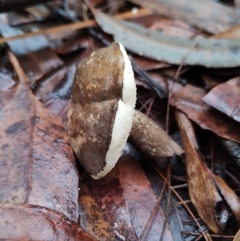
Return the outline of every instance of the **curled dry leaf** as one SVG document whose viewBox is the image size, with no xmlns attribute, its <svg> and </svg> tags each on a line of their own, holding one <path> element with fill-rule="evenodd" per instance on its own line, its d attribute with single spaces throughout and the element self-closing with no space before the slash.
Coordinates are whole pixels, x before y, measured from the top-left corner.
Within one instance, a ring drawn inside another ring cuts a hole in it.
<svg viewBox="0 0 240 241">
<path fill-rule="evenodd" d="M 16 241 L 20 240 L 43 241 L 86 241 L 98 241 L 95 238 L 85 231 L 81 229 L 77 223 L 69 220 L 67 221 L 65 216 L 62 214 L 53 210 L 43 207 L 33 205 L 29 204 L 0 204 L 0 240 L 7 240 Z"/>
<path fill-rule="evenodd" d="M 84 184 L 80 184 L 79 198 L 80 214 L 80 226 L 90 233 L 93 236 L 98 240 L 105 241 L 115 241 L 117 240 L 113 231 L 112 227 L 108 221 L 106 214 L 103 212 L 94 199 Z"/>
<path fill-rule="evenodd" d="M 174 0 L 170 1 L 166 0 L 149 0 L 145 1 L 137 0 L 131 0 L 131 1 L 152 11 L 161 15 L 175 19 L 181 20 L 200 29 L 204 30 L 210 33 L 215 34 L 222 32 L 240 23 L 239 15 L 237 11 L 214 2 L 206 0 L 197 1 L 185 0 Z M 224 15 L 224 18 L 220 17 Z"/>
<path fill-rule="evenodd" d="M 181 155 L 183 152 L 182 148 L 170 138 L 164 130 L 152 120 L 148 117 L 139 111 L 135 110 L 133 120 L 132 128 L 130 134 L 130 142 L 140 151 L 147 156 L 154 159 L 164 157 L 169 157 L 175 155 Z"/>
<path fill-rule="evenodd" d="M 97 10 L 94 10 L 94 15 L 98 23 L 105 32 L 113 35 L 115 40 L 123 44 L 128 49 L 133 52 L 143 56 L 173 64 L 181 64 L 183 59 L 186 65 L 200 65 L 208 67 L 232 67 L 240 65 L 239 53 L 240 51 L 240 44 L 238 40 L 229 40 L 207 39 L 192 40 L 186 39 L 176 38 L 164 34 L 160 32 L 150 30 L 139 25 L 121 20 L 107 15 Z"/>
<path fill-rule="evenodd" d="M 240 105 L 239 107 L 240 101 L 240 78 L 238 77 L 239 78 L 232 79 L 222 84 L 217 85 L 215 88 L 210 91 L 207 95 L 203 97 L 203 101 L 209 105 L 217 109 L 237 121 L 240 122 Z"/>
<path fill-rule="evenodd" d="M 174 106 L 178 109 L 185 113 L 189 118 L 201 126 L 201 128 L 210 130 L 214 132 L 218 135 L 236 142 L 240 143 L 240 123 L 237 122 L 218 111 L 205 104 L 202 99 L 207 93 L 202 89 L 189 85 L 179 89 L 180 90 L 173 91 L 173 93 L 170 100 L 170 104 Z"/>
<path fill-rule="evenodd" d="M 188 177 L 188 182 L 189 194 L 194 205 L 199 215 L 202 219 L 212 231 L 216 233 L 220 233 L 221 229 L 217 221 L 216 214 L 216 208 L 217 204 L 221 202 L 226 201 L 238 221 L 240 217 L 240 203 L 238 198 L 236 195 L 227 185 L 221 178 L 211 173 L 211 171 L 205 166 L 203 162 L 200 154 L 198 151 L 198 147 L 193 128 L 191 123 L 185 114 L 184 114 L 176 110 L 176 116 L 182 138 L 185 151 L 186 155 L 186 165 Z"/>
</svg>

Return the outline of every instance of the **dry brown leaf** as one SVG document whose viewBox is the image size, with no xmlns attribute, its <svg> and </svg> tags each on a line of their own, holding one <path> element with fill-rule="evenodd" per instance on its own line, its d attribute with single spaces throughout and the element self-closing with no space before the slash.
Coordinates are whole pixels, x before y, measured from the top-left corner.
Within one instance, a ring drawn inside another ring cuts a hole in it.
<svg viewBox="0 0 240 241">
<path fill-rule="evenodd" d="M 199 154 L 194 132 L 192 125 L 188 119 L 185 114 L 176 111 L 176 118 L 179 126 L 184 148 L 186 155 L 186 165 L 188 176 L 188 182 L 189 194 L 194 205 L 199 215 L 212 231 L 216 233 L 220 233 L 220 229 L 216 221 L 216 215 L 215 210 L 216 204 L 222 200 L 216 189 L 212 178 L 209 174 L 207 167 L 203 163 Z"/>
<path fill-rule="evenodd" d="M 138 0 L 130 0 L 134 3 L 151 10 L 155 13 L 171 18 L 180 20 L 210 33 L 215 34 L 222 32 L 238 24 L 240 24 L 240 20 L 238 12 L 232 9 L 219 4 L 212 1 L 204 0 L 198 0 L 194 1 L 188 0 L 174 0 L 170 1 L 166 0 L 148 0 L 144 1 Z M 221 17 L 224 16 L 224 18 Z"/>
<path fill-rule="evenodd" d="M 122 240 L 126 240 L 137 241 L 139 238 L 154 208 L 157 201 L 156 197 L 143 171 L 137 162 L 132 158 L 128 156 L 122 156 L 115 167 L 108 175 L 101 179 L 96 181 L 91 179 L 84 180 L 85 185 L 88 186 L 91 193 L 102 209 L 106 214 L 115 231 L 116 236 Z M 155 214 L 152 222 L 144 235 L 142 240 L 147 241 L 159 241 L 165 217 L 161 207 Z M 163 240 L 173 240 L 173 238 L 168 225 L 167 224 Z"/>
<path fill-rule="evenodd" d="M 20 240 L 43 241 L 99 241 L 85 231 L 81 229 L 77 223 L 73 221 L 66 220 L 66 216 L 60 213 L 50 209 L 43 207 L 33 205 L 29 204 L 0 204 L 0 239 L 3 240 L 19 241 Z"/>
<path fill-rule="evenodd" d="M 137 161 L 132 158 L 128 156 L 123 156 L 118 163 L 119 169 L 120 180 L 123 190 L 124 196 L 128 206 L 131 218 L 132 224 L 138 237 L 140 236 L 157 202 L 157 199 L 143 171 Z M 142 240 L 147 241 L 159 241 L 163 227 L 165 218 L 166 218 L 160 206 L 155 214 L 152 222 L 149 228 L 144 235 Z M 167 223 L 164 233 L 163 240 L 171 241 L 173 238 L 170 229 Z"/>
<path fill-rule="evenodd" d="M 66 74 L 67 70 L 64 67 L 60 69 L 62 70 L 58 70 L 53 73 L 45 78 L 38 82 L 38 84 L 36 88 L 34 88 L 33 92 L 36 97 L 42 101 L 47 98 L 48 98 L 49 95 L 58 84 L 59 84 Z"/>
<path fill-rule="evenodd" d="M 202 99 L 207 93 L 202 89 L 189 85 L 188 85 L 177 91 L 173 91 L 171 98 L 170 103 L 178 109 L 187 114 L 189 118 L 201 126 L 201 128 L 210 130 L 214 132 L 218 135 L 231 140 L 235 141 L 239 143 L 240 141 L 240 123 L 237 122 L 218 111 L 205 104 Z"/>
<path fill-rule="evenodd" d="M 85 185 L 87 186 L 90 192 L 96 201 L 108 218 L 108 219 L 114 230 L 115 235 L 121 240 L 127 239 L 125 240 L 137 241 L 138 239 L 133 228 L 130 215 L 127 204 L 124 197 L 123 190 L 121 184 L 119 180 L 119 169 L 117 164 L 113 170 L 106 176 L 96 181 L 91 178 L 84 180 Z"/>
<path fill-rule="evenodd" d="M 32 93 L 30 89 L 25 74 L 19 75 L 20 81 L 14 88 L 16 90 L 12 92 L 10 97 L 9 92 L 1 92 L 1 98 L 4 102 L 5 93 L 8 101 L 0 110 L 1 127 L 0 128 L 0 145 L 2 149 L 0 157 L 0 205 L 4 209 L 4 203 L 10 204 L 13 208 L 19 204 L 28 207 L 31 203 L 35 208 L 40 207 L 58 212 L 68 220 L 76 221 L 78 217 L 78 175 L 76 171 L 75 162 L 62 121 L 43 106 Z M 27 229 L 22 229 L 15 232 L 13 228 L 11 232 L 13 236 L 19 233 L 25 234 Z M 14 224 L 18 217 L 9 216 L 10 221 Z M 1 224 L 4 225 L 4 216 L 1 214 Z M 41 229 L 38 229 L 39 234 L 35 239 L 39 237 Z M 22 226 L 26 220 L 22 219 Z M 13 215 L 9 213 L 5 215 Z"/>
<path fill-rule="evenodd" d="M 198 146 L 193 128 L 191 123 L 185 114 L 184 114 L 176 110 L 176 116 L 183 142 L 184 147 L 186 154 L 186 165 L 188 176 L 188 180 L 189 194 L 194 205 L 199 215 L 202 219 L 208 226 L 213 232 L 218 233 L 222 231 L 217 221 L 216 214 L 216 208 L 217 204 L 225 200 L 234 214 L 238 222 L 240 218 L 240 203 L 238 198 L 236 195 L 227 185 L 220 177 L 213 174 L 211 172 L 203 162 L 202 158 L 198 150 Z"/>
<path fill-rule="evenodd" d="M 41 35 L 40 36 L 32 37 L 21 40 L 10 41 L 8 44 L 13 53 L 17 56 L 21 66 L 28 77 L 31 81 L 31 84 L 40 79 L 45 75 L 53 71 L 59 67 L 63 65 L 63 63 L 61 60 L 50 47 L 48 42 L 45 36 Z M 1 21 L 0 24 L 0 31 L 2 36 L 6 37 L 13 36 L 17 34 L 22 34 L 22 31 L 11 27 Z"/>
<path fill-rule="evenodd" d="M 80 213 L 80 226 L 90 233 L 93 236 L 98 240 L 105 241 L 113 241 L 117 240 L 113 231 L 113 229 L 109 222 L 108 222 L 106 214 L 103 212 L 94 199 L 91 195 L 86 186 L 80 183 L 79 189 L 80 188 L 78 201 L 79 199 Z"/>
<path fill-rule="evenodd" d="M 232 79 L 222 84 L 217 85 L 217 86 L 208 93 L 203 99 L 204 102 L 213 107 L 224 113 L 235 120 L 239 122 L 240 122 L 240 78 L 238 77 L 239 78 Z"/>
<path fill-rule="evenodd" d="M 240 37 L 240 26 L 236 26 L 232 28 L 231 28 L 226 31 L 220 33 L 211 37 L 211 38 L 220 39 L 239 39 Z"/>
<path fill-rule="evenodd" d="M 239 230 L 236 235 L 233 241 L 240 241 L 240 230 Z"/>
</svg>

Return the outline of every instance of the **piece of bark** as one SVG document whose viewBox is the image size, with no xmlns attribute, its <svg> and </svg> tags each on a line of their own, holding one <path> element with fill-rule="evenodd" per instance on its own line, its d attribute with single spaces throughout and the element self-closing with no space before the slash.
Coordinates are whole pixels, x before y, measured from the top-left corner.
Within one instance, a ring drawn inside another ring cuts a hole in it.
<svg viewBox="0 0 240 241">
<path fill-rule="evenodd" d="M 105 241 L 116 241 L 117 239 L 115 236 L 114 232 L 112 227 L 108 221 L 106 214 L 103 212 L 94 199 L 84 184 L 80 184 L 79 199 L 78 197 L 80 209 L 80 226 L 87 231 L 98 240 Z"/>
<path fill-rule="evenodd" d="M 163 157 L 168 157 L 176 155 L 181 155 L 183 152 L 182 148 L 170 138 L 170 136 L 158 125 L 151 119 L 139 111 L 135 110 L 133 120 L 132 127 L 129 139 L 132 144 L 141 152 L 147 156 L 151 158 L 155 159 Z"/>
<path fill-rule="evenodd" d="M 198 146 L 193 128 L 191 123 L 187 116 L 179 111 L 175 111 L 176 117 L 179 126 L 184 148 L 186 155 L 186 165 L 188 177 L 188 186 L 189 194 L 194 205 L 199 215 L 212 231 L 216 233 L 221 233 L 221 228 L 217 220 L 216 213 L 216 206 L 224 201 L 227 203 L 234 214 L 238 222 L 240 218 L 240 203 L 238 198 L 236 195 L 227 185 L 221 178 L 213 174 L 207 167 L 203 162 L 202 158 L 198 150 Z"/>
<path fill-rule="evenodd" d="M 18 241 L 22 240 L 41 241 L 98 241 L 95 238 L 85 231 L 81 229 L 77 223 L 73 221 L 68 220 L 65 216 L 58 212 L 52 210 L 45 207 L 37 206 L 29 204 L 0 204 L 0 240 L 5 240 Z"/>
<path fill-rule="evenodd" d="M 209 105 L 220 111 L 224 113 L 235 120 L 236 121 L 240 122 L 240 79 L 239 77 L 230 80 L 222 84 L 217 85 L 215 88 L 210 91 L 207 95 L 203 97 L 203 101 Z"/>
<path fill-rule="evenodd" d="M 1 122 L 0 133 L 0 145 L 2 150 L 0 156 L 0 205 L 4 203 L 17 204 L 33 204 L 55 210 L 63 214 L 70 220 L 77 220 L 78 216 L 78 175 L 76 170 L 74 157 L 68 141 L 67 135 L 60 119 L 44 107 L 31 92 L 26 76 L 23 74 L 19 76 L 19 83 L 15 87 L 15 91 L 11 92 L 11 96 L 6 92 L 8 102 L 0 109 L 0 118 Z M 4 98 L 5 92 L 2 92 L 0 98 Z"/>
<path fill-rule="evenodd" d="M 206 94 L 205 90 L 189 85 L 185 86 L 177 91 L 173 91 L 173 94 L 171 95 L 170 104 L 174 106 L 178 109 L 185 113 L 188 117 L 199 125 L 204 129 L 207 129 L 212 131 L 218 135 L 236 142 L 240 143 L 240 123 L 233 120 L 222 113 L 214 109 L 203 102 L 202 99 Z"/>
<path fill-rule="evenodd" d="M 164 0 L 148 0 L 144 1 L 138 0 L 130 0 L 133 2 L 152 11 L 161 15 L 175 19 L 180 20 L 196 27 L 210 33 L 215 34 L 222 32 L 240 23 L 240 18 L 238 12 L 233 9 L 224 6 L 218 3 L 212 1 L 204 0 L 198 0 L 194 1 L 188 0 L 176 0 L 172 1 Z M 222 19 L 222 13 L 225 16 Z"/>
</svg>

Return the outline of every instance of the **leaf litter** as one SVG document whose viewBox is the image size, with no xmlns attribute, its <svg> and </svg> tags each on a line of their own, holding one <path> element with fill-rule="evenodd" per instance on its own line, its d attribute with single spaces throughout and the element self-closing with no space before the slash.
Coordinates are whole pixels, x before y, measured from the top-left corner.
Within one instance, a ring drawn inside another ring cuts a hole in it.
<svg viewBox="0 0 240 241">
<path fill-rule="evenodd" d="M 82 235 L 81 240 L 84 240 L 84 236 L 89 238 L 85 240 L 91 240 L 100 239 L 99 235 L 104 229 L 99 232 L 96 230 L 101 230 L 96 226 L 96 229 L 93 228 L 98 224 L 98 222 L 94 224 L 93 222 L 94 218 L 94 212 L 87 212 L 92 209 L 96 209 L 96 215 L 98 215 L 98 219 L 99 223 L 103 223 L 109 231 L 109 235 L 114 239 L 115 238 L 124 240 L 125 237 L 129 237 L 130 240 L 138 240 L 136 230 L 143 228 L 139 226 L 139 220 L 134 220 L 134 216 L 130 214 L 129 204 L 132 208 L 130 209 L 137 213 L 139 212 L 132 207 L 134 205 L 135 201 L 130 201 L 134 196 L 131 191 L 128 197 L 125 194 L 122 183 L 119 180 L 119 174 L 112 173 L 108 179 L 102 180 L 100 181 L 101 185 L 99 187 L 99 183 L 92 180 L 91 181 L 83 175 L 81 178 L 81 182 L 84 182 L 87 187 L 88 185 L 89 192 L 81 184 L 82 190 L 80 190 L 79 196 L 80 198 L 82 194 L 83 200 L 90 200 L 86 202 L 82 201 L 82 212 L 77 212 L 81 215 L 82 213 L 82 220 L 80 223 L 82 229 L 73 221 L 66 226 L 66 222 L 62 219 L 61 212 L 57 210 L 57 216 L 54 216 L 51 209 L 48 209 L 47 215 L 49 214 L 50 219 L 59 220 L 58 222 L 62 222 L 65 232 L 72 232 L 79 233 L 76 235 Z M 41 84 L 34 90 L 38 97 L 43 100 L 43 103 L 47 105 L 52 111 L 61 117 L 66 124 L 67 118 L 66 113 L 67 113 L 69 93 L 70 93 L 66 84 L 66 88 L 61 88 L 58 81 L 63 83 L 69 78 L 71 78 L 70 74 L 67 78 L 62 78 L 60 73 L 57 81 L 54 81 L 54 76 L 48 83 L 48 77 L 40 77 L 39 79 Z M 162 62 L 156 61 L 152 62 L 152 66 L 148 58 L 144 58 L 145 57 L 141 56 L 137 63 L 141 70 L 143 67 L 145 71 L 150 77 L 150 75 L 155 77 L 151 78 L 159 84 L 154 86 L 157 88 L 165 88 L 166 94 L 169 90 L 169 86 L 174 81 L 185 78 L 191 70 L 191 68 L 187 67 L 186 71 L 182 72 L 180 78 L 172 78 L 175 74 L 177 67 L 173 66 L 166 62 Z M 138 87 L 139 91 L 143 94 L 140 101 L 138 101 L 137 106 L 139 108 L 146 111 L 153 119 L 158 121 L 159 125 L 159 119 L 162 114 L 164 117 L 164 112 L 160 114 L 160 105 L 162 110 L 162 106 L 165 100 L 164 99 L 160 101 L 158 98 L 151 96 L 154 93 L 153 90 L 149 90 L 142 88 L 147 85 L 143 85 L 143 87 Z M 81 46 L 91 52 L 92 48 L 99 47 L 95 40 L 89 45 L 81 38 L 75 42 L 71 38 L 71 33 L 69 37 L 69 42 L 67 36 L 65 36 L 62 47 L 54 49 L 58 52 L 65 55 L 67 53 L 68 55 L 81 49 Z M 185 229 L 188 226 L 184 225 L 180 227 L 182 227 L 182 231 L 178 230 L 179 233 L 178 240 L 197 240 L 201 239 L 201 232 L 199 232 L 199 228 L 196 232 Z M 14 86 L 15 81 L 10 80 L 10 84 L 3 88 L 5 96 L 5 99 L 1 94 L 0 98 L 2 106 L 4 106 L 11 100 L 11 96 L 15 93 L 17 86 L 17 82 Z M 225 216 L 232 220 L 227 223 L 227 227 L 224 229 L 229 230 L 229 223 L 233 223 L 231 215 L 229 216 L 230 209 L 226 208 L 225 203 L 222 207 L 223 213 L 219 216 L 215 216 L 218 218 L 220 217 L 218 225 L 218 229 L 222 229 L 225 224 L 226 226 L 226 220 L 224 221 Z M 214 113 L 210 119 L 205 120 L 205 125 L 207 122 L 210 127 L 210 129 L 218 134 L 219 130 L 223 129 L 225 134 L 227 126 L 232 124 L 228 124 L 228 121 L 225 121 L 223 112 L 221 118 L 223 127 L 219 127 L 218 125 L 213 126 L 211 122 L 214 122 Z M 34 212 L 36 214 L 35 217 L 38 215 L 35 209 L 30 206 L 24 205 L 23 209 L 16 204 L 14 204 L 15 213 L 19 213 L 22 212 L 23 218 L 29 214 Z M 153 20 L 150 20 L 146 26 L 153 29 L 164 28 L 164 24 L 166 24 L 166 20 L 162 20 L 162 23 L 160 18 L 153 17 L 152 19 L 157 19 L 158 23 L 157 22 L 153 23 Z M 231 189 L 223 188 L 224 184 L 216 176 L 214 184 L 219 183 L 219 188 L 217 188 L 218 193 L 223 200 L 224 193 L 232 193 Z M 223 236 L 219 235 L 215 235 L 211 232 L 209 230 L 206 236 L 207 240 L 215 240 L 215 238 L 218 240 L 225 237 L 231 238 L 231 236 L 233 240 L 233 236 L 227 235 Z M 217 73 L 217 79 L 221 74 L 227 76 L 226 73 L 231 73 L 236 76 L 236 71 L 222 68 Z M 176 34 L 182 34 L 181 36 L 191 37 L 191 36 L 195 38 L 194 32 L 192 36 L 191 33 L 182 31 L 183 32 L 176 32 Z M 164 232 L 165 234 L 174 233 L 175 229 L 170 225 Z M 165 33 L 175 34 L 174 31 L 178 31 L 178 29 L 174 27 L 170 29 L 170 32 L 168 32 L 168 26 L 163 30 L 167 32 Z M 231 210 L 234 210 L 235 215 L 238 219 L 238 205 L 233 205 Z M 134 22 L 138 23 L 143 22 L 149 18 L 145 16 L 142 20 L 135 18 Z M 132 180 L 130 176 L 126 179 L 126 183 L 130 185 L 136 181 Z M 148 232 L 151 232 L 152 226 L 155 227 L 154 221 L 153 224 L 151 223 L 145 235 L 148 237 Z M 209 26 L 208 32 L 213 32 L 218 30 L 211 27 L 214 20 Z M 227 133 L 228 137 L 226 137 L 236 141 L 234 134 L 231 138 L 232 133 Z M 146 189 L 150 196 L 152 195 L 151 187 L 147 184 L 148 188 Z M 148 179 L 141 177 L 139 183 L 143 186 L 145 185 L 143 180 Z M 122 206 L 120 204 L 116 207 L 115 203 L 117 199 L 121 200 Z M 222 8 L 215 7 L 216 13 L 220 9 L 228 11 L 226 7 Z M 174 87 L 174 92 L 182 88 L 181 86 L 177 86 L 174 83 L 175 88 Z M 197 83 L 198 87 L 202 84 L 192 79 L 187 81 Z M 220 112 L 215 110 L 215 119 L 217 119 Z M 111 236 L 112 234 L 110 230 L 113 228 L 116 237 Z M 186 220 L 181 220 L 181 215 L 179 218 L 181 226 Z M 233 229 L 230 228 L 232 234 L 237 231 L 234 226 Z M 205 33 L 201 33 L 199 30 L 195 33 L 205 36 Z M 185 97 L 181 95 L 178 96 L 178 101 L 181 102 L 180 99 Z M 68 66 L 66 66 L 66 62 L 63 62 L 63 66 L 68 70 Z M 87 35 L 91 42 L 94 39 L 85 33 L 83 33 Z M 144 67 L 144 59 L 147 61 L 147 67 Z M 188 98 L 190 104 L 194 98 Z M 154 207 L 151 207 L 149 211 L 150 215 Z M 46 221 L 46 225 L 44 228 L 48 229 L 48 222 Z M 19 225 L 24 228 L 23 223 L 22 224 L 19 220 Z M 102 195 L 107 198 L 103 198 L 104 202 L 101 202 L 102 198 L 101 199 Z M 8 212 L 4 206 L 3 213 Z M 42 211 L 40 208 L 40 215 L 43 219 Z M 71 234 L 73 238 L 75 241 L 76 236 L 73 234 Z M 58 76 L 58 68 L 54 71 Z M 159 163 L 164 161 L 161 159 L 157 159 Z M 101 190 L 105 190 L 102 194 L 98 193 Z M 226 36 L 231 36 L 231 34 L 226 32 Z M 69 46 L 68 43 L 74 43 L 73 46 Z M 173 191 L 173 195 L 177 195 L 177 192 Z M 184 200 L 180 201 L 181 205 L 185 202 Z M 184 106 L 183 109 L 188 109 L 189 107 Z M 180 237 L 182 234 L 185 238 L 181 239 Z M 231 16 L 234 20 L 235 13 Z M 176 178 L 174 173 L 171 178 Z M 164 220 L 165 219 L 164 214 L 161 218 Z M 208 71 L 217 72 L 213 69 Z M 218 214 L 219 209 L 214 211 Z M 172 124 L 170 124 L 170 132 L 172 127 Z M 189 30 L 191 31 L 192 27 L 190 25 Z M 116 11 L 113 7 L 111 11 Z M 199 23 L 204 25 L 204 21 Z M 201 124 L 201 120 L 196 123 Z M 77 170 L 82 170 L 79 166 Z M 34 223 L 34 219 L 29 221 Z M 203 223 L 203 228 L 207 228 Z M 55 230 L 55 235 L 59 231 Z M 208 105 L 205 105 L 206 108 L 209 108 Z M 152 179 L 157 177 L 153 175 Z M 117 212 L 118 210 L 123 210 L 121 212 Z M 184 28 L 189 29 L 186 25 Z M 125 185 L 126 190 L 129 188 Z M 171 21 L 167 22 L 171 25 Z M 199 97 L 199 101 L 203 101 Z M 211 175 L 215 177 L 209 170 Z M 231 202 L 235 198 L 231 198 Z M 176 237 L 176 235 L 172 235 L 172 237 Z M 54 239 L 52 235 L 50 239 Z M 171 185 L 171 190 L 174 190 Z M 176 189 L 180 194 L 179 189 Z M 216 82 L 215 86 L 219 84 Z M 123 179 L 127 177 L 122 176 Z M 170 222 L 171 218 L 167 220 Z M 84 219 L 86 222 L 82 223 Z M 64 46 L 65 41 L 67 44 Z M 220 22 L 218 22 L 218 23 L 220 27 Z M 222 27 L 226 26 L 222 24 Z M 62 56 L 60 60 L 63 60 Z M 207 93 L 205 90 L 205 96 Z M 172 118 L 170 115 L 170 121 Z M 29 223 L 25 224 L 29 226 Z M 131 51 L 135 52 L 134 49 Z M 120 170 L 119 167 L 116 169 Z M 179 26 L 184 26 L 180 24 Z M 219 67 L 224 67 L 224 65 Z M 153 70 L 152 72 L 148 70 Z M 65 90 L 67 92 L 64 94 Z M 201 102 L 200 107 L 203 102 Z M 144 171 L 146 170 L 142 167 Z M 188 202 L 186 199 L 186 204 Z M 110 208 L 115 206 L 115 208 Z M 84 229 L 88 232 L 82 230 Z M 106 36 L 101 37 L 105 38 Z M 73 64 L 76 65 L 76 62 Z M 136 168 L 135 164 L 133 165 Z M 229 170 L 226 172 L 229 173 Z M 226 27 L 226 29 L 230 27 Z M 237 31 L 233 34 L 237 33 Z M 8 88 L 12 86 L 12 88 Z M 56 85 L 56 89 L 54 88 Z M 141 209 L 141 205 L 139 204 Z M 183 93 L 187 94 L 186 92 Z M 79 230 L 75 231 L 72 230 Z"/>
</svg>

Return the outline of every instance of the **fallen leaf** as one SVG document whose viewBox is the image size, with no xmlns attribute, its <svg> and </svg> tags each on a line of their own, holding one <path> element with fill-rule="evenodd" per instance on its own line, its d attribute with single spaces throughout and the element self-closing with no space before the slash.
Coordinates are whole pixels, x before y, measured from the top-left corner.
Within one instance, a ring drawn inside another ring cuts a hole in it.
<svg viewBox="0 0 240 241">
<path fill-rule="evenodd" d="M 45 78 L 44 78 L 39 81 L 38 81 L 37 85 L 33 90 L 34 95 L 40 100 L 43 101 L 43 100 L 48 98 L 49 95 L 53 90 L 61 81 L 65 76 L 67 71 L 64 67 L 60 69 L 62 70 L 58 70 L 53 73 L 49 76 L 49 75 Z"/>
<path fill-rule="evenodd" d="M 142 234 L 144 228 L 157 202 L 157 199 L 151 187 L 149 182 L 139 164 L 132 158 L 128 156 L 124 156 L 118 161 L 119 169 L 120 181 L 122 186 L 125 199 L 129 209 L 132 224 L 138 237 Z M 142 240 L 159 241 L 161 236 L 161 232 L 163 232 L 163 227 L 165 218 L 166 218 L 160 206 L 155 214 L 151 224 L 149 228 L 145 233 Z M 173 240 L 173 238 L 170 229 L 167 223 L 164 233 L 163 240 Z"/>
<path fill-rule="evenodd" d="M 237 57 L 240 50 L 240 44 L 238 40 L 225 40 L 207 39 L 191 40 L 172 37 L 159 32 L 150 30 L 139 25 L 114 18 L 97 10 L 94 10 L 94 15 L 98 23 L 104 31 L 114 36 L 114 40 L 121 43 L 129 50 L 140 55 L 161 61 L 173 64 L 181 64 L 184 58 L 184 64 L 189 65 L 202 65 L 208 67 L 232 67 L 240 65 L 240 59 Z"/>
<path fill-rule="evenodd" d="M 80 183 L 79 199 L 78 197 L 80 209 L 80 226 L 87 231 L 98 240 L 105 241 L 113 241 L 117 240 L 113 231 L 113 229 L 109 222 L 108 222 L 106 214 L 103 212 L 89 192 L 85 185 L 81 184 Z"/>
<path fill-rule="evenodd" d="M 236 235 L 233 241 L 240 241 L 240 230 L 239 230 Z"/>
<path fill-rule="evenodd" d="M 62 121 L 43 106 L 32 93 L 29 87 L 26 76 L 23 73 L 19 75 L 19 82 L 15 87 L 15 91 L 11 93 L 11 97 L 7 96 L 9 101 L 1 108 L 0 113 L 1 126 L 0 129 L 0 144 L 1 148 L 0 161 L 0 203 L 20 204 L 31 204 L 51 209 L 63 214 L 70 220 L 77 220 L 78 216 L 78 175 L 76 170 L 74 157 L 68 141 L 67 135 L 62 124 Z M 6 92 L 1 92 L 2 99 Z"/>
<path fill-rule="evenodd" d="M 170 66 L 169 64 L 162 62 L 158 62 L 160 61 L 153 60 L 146 58 L 143 57 L 138 55 L 133 55 L 131 56 L 130 54 L 131 60 L 131 61 L 138 65 L 139 68 L 143 70 L 147 71 L 155 69 L 165 68 Z"/>
<path fill-rule="evenodd" d="M 115 235 L 121 240 L 126 240 L 137 241 L 138 239 L 133 228 L 130 215 L 127 204 L 124 197 L 123 190 L 121 184 L 119 180 L 119 176 L 118 163 L 113 170 L 106 176 L 98 180 L 94 180 L 91 178 L 84 180 L 85 185 L 87 186 L 90 192 L 96 201 L 108 218 L 108 219 L 114 230 Z"/>
<path fill-rule="evenodd" d="M 220 33 L 211 37 L 211 38 L 220 39 L 239 39 L 240 37 L 240 26 L 235 26 L 231 28 L 226 30 L 226 31 Z"/>
<path fill-rule="evenodd" d="M 237 220 L 239 223 L 240 215 L 240 203 L 238 198 L 236 195 L 227 185 L 221 178 L 211 173 L 211 172 L 203 162 L 202 158 L 198 150 L 198 146 L 193 128 L 191 123 L 185 114 L 178 111 L 175 111 L 176 117 L 179 126 L 184 148 L 186 155 L 186 165 L 188 177 L 188 187 L 189 193 L 191 200 L 197 211 L 199 215 L 202 219 L 212 231 L 216 233 L 220 233 L 221 229 L 217 220 L 216 213 L 216 208 L 221 202 L 226 201 L 233 213 L 234 213 Z"/>
<path fill-rule="evenodd" d="M 153 23 L 155 24 L 151 25 L 150 29 L 159 31 L 171 36 L 175 37 L 193 39 L 199 34 L 199 31 L 188 25 L 187 24 L 180 21 L 169 19 L 163 18 Z"/>
<path fill-rule="evenodd" d="M 157 201 L 156 197 L 143 171 L 138 163 L 134 159 L 129 156 L 122 156 L 113 170 L 106 176 L 100 180 L 86 179 L 84 182 L 99 205 L 106 214 L 115 231 L 116 236 L 121 240 L 139 240 L 143 230 L 154 208 Z M 152 222 L 147 230 L 141 240 L 148 241 L 146 240 L 152 241 L 159 240 L 162 233 L 158 231 L 162 229 L 165 217 L 160 206 L 155 214 Z M 164 236 L 164 240 L 173 240 L 171 232 L 167 223 Z"/>
<path fill-rule="evenodd" d="M 174 106 L 178 109 L 185 113 L 188 117 L 199 125 L 204 129 L 207 129 L 212 131 L 218 135 L 223 137 L 240 143 L 240 123 L 239 123 L 228 117 L 222 113 L 214 109 L 203 102 L 202 99 L 207 93 L 202 89 L 189 85 L 185 85 L 187 86 L 181 88 L 177 91 L 173 91 L 173 93 L 170 100 L 170 104 Z M 178 84 L 175 83 L 174 86 Z"/>
<path fill-rule="evenodd" d="M 210 33 L 215 34 L 222 32 L 240 23 L 240 20 L 238 12 L 231 8 L 226 7 L 222 5 L 211 1 L 205 0 L 192 1 L 190 0 L 175 0 L 170 1 L 166 0 L 149 0 L 145 1 L 137 0 L 130 0 L 134 3 L 151 10 L 155 13 L 174 19 L 180 20 L 196 27 Z M 224 18 L 220 17 L 224 15 Z"/>
<path fill-rule="evenodd" d="M 61 241 L 98 241 L 95 238 L 85 231 L 81 229 L 77 223 L 73 221 L 67 220 L 66 216 L 60 213 L 45 207 L 37 206 L 29 204 L 6 204 L 0 204 L 0 240 L 15 240 L 48 241 Z"/>
<path fill-rule="evenodd" d="M 236 121 L 240 122 L 240 105 L 239 107 L 240 101 L 240 78 L 236 78 L 228 81 L 222 84 L 217 85 L 217 86 L 210 91 L 207 95 L 203 97 L 203 101 L 209 105 L 220 111 L 224 113 L 235 120 Z"/>
<path fill-rule="evenodd" d="M 31 37 L 20 40 L 16 40 L 8 42 L 8 44 L 13 53 L 17 56 L 21 66 L 28 77 L 31 81 L 32 86 L 37 80 L 39 80 L 45 75 L 53 71 L 59 67 L 63 65 L 63 63 L 61 60 L 50 47 L 48 42 L 45 36 L 41 35 L 39 36 Z M 5 23 L 4 24 L 1 20 L 0 25 L 0 31 L 3 37 L 8 37 L 13 36 L 17 34 L 22 34 L 23 32 L 18 29 L 11 27 Z"/>
</svg>

